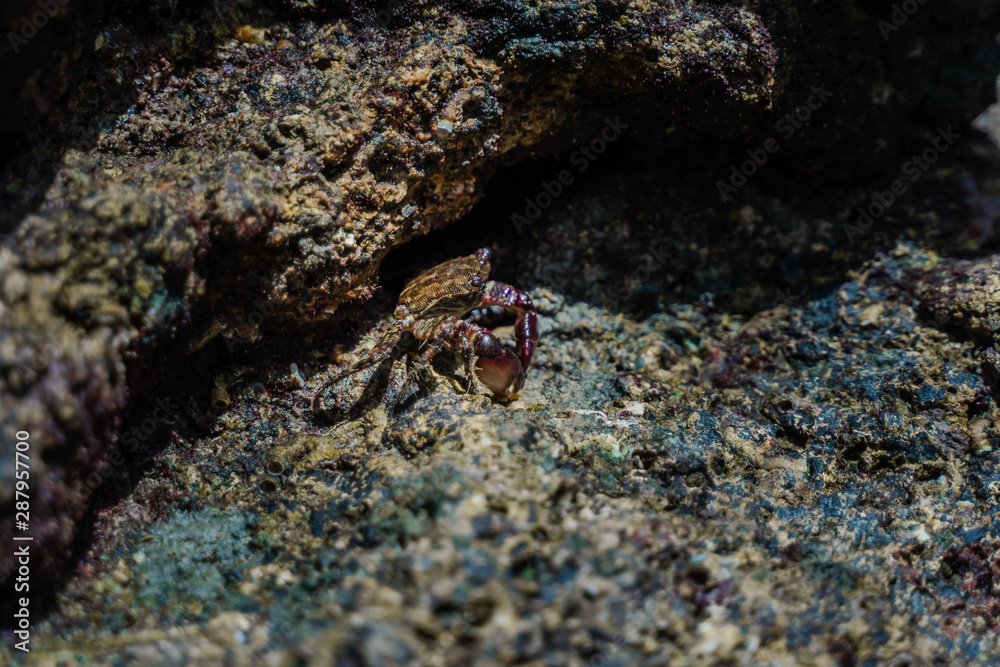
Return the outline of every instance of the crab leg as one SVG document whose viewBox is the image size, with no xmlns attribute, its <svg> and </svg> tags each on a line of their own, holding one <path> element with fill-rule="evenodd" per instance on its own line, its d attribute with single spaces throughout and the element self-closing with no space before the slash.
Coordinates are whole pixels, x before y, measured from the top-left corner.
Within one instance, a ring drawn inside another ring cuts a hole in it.
<svg viewBox="0 0 1000 667">
<path fill-rule="evenodd" d="M 490 306 L 497 305 L 513 310 L 517 313 L 517 319 L 515 323 L 515 336 L 520 364 L 522 373 L 526 373 L 530 364 L 538 338 L 536 310 L 529 296 L 525 293 L 507 284 L 495 281 L 487 281 L 485 288 L 485 293 L 483 297 L 482 306 Z"/>
<path fill-rule="evenodd" d="M 515 398 L 524 380 L 524 370 L 518 358 L 490 331 L 476 324 L 455 318 L 450 318 L 442 325 L 440 335 L 450 346 L 459 350 L 466 359 L 466 372 L 470 373 L 473 357 L 476 377 L 502 402 Z"/>
<path fill-rule="evenodd" d="M 326 381 L 314 395 L 312 403 L 313 412 L 320 412 L 324 407 L 322 396 L 324 391 L 346 377 L 379 363 L 390 355 L 403 332 L 406 324 L 401 320 L 395 320 L 375 344 L 372 350 L 362 359 Z"/>
</svg>

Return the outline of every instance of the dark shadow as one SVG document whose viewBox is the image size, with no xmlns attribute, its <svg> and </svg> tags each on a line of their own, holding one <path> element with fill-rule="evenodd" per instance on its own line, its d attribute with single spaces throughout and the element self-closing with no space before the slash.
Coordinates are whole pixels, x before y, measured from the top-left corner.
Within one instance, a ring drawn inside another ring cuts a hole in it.
<svg viewBox="0 0 1000 667">
<path fill-rule="evenodd" d="M 809 173 L 787 158 L 772 160 L 724 202 L 716 184 L 746 157 L 747 139 L 725 141 L 709 136 L 691 136 L 687 142 L 658 145 L 646 135 L 639 140 L 626 138 L 610 146 L 581 173 L 572 164 L 573 150 L 498 171 L 485 187 L 485 196 L 462 221 L 412 241 L 390 253 L 381 267 L 381 283 L 388 298 L 399 293 L 408 280 L 427 267 L 488 245 L 494 252 L 492 277 L 525 290 L 544 286 L 599 307 L 613 300 L 615 307 L 638 318 L 677 304 L 702 304 L 721 311 L 749 313 L 824 295 L 879 253 L 890 250 L 900 238 L 928 238 L 945 254 L 968 254 L 966 241 L 972 234 L 965 212 L 953 204 L 962 197 L 952 177 L 927 176 L 900 199 L 894 211 L 856 239 L 842 229 L 852 208 L 845 197 L 870 195 L 873 185 L 895 178 L 893 168 L 876 176 L 859 172 L 856 186 L 831 187 L 822 174 Z M 572 171 L 574 181 L 529 221 L 528 209 L 566 169 Z M 670 254 L 664 266 L 646 275 L 641 269 L 652 249 L 663 247 Z M 561 272 L 548 269 L 568 247 L 579 249 L 578 259 Z M 937 213 L 932 225 L 917 222 L 910 211 L 929 207 Z M 979 150 L 972 144 L 961 153 L 945 154 L 943 160 L 961 163 Z M 637 275 L 640 279 L 622 299 L 613 287 Z M 992 247 L 990 239 L 981 239 L 980 254 Z M 602 276 L 597 283 L 589 282 L 588 275 Z"/>
</svg>

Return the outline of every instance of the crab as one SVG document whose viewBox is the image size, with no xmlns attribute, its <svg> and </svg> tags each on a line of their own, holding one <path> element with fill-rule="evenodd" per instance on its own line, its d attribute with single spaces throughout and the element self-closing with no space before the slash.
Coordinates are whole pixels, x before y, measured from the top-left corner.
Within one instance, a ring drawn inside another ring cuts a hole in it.
<svg viewBox="0 0 1000 667">
<path fill-rule="evenodd" d="M 425 354 L 428 359 L 444 347 L 459 351 L 464 359 L 469 391 L 473 391 L 475 377 L 492 392 L 497 400 L 505 402 L 515 399 L 524 382 L 538 338 L 536 309 L 527 294 L 505 283 L 489 280 L 491 252 L 489 248 L 483 248 L 471 255 L 446 261 L 418 275 L 404 287 L 394 311 L 394 320 L 365 357 L 326 382 L 313 397 L 313 412 L 323 410 L 322 395 L 326 389 L 344 378 L 382 361 L 391 354 L 405 333 L 409 332 L 417 341 L 429 344 Z M 515 332 L 516 354 L 509 349 L 489 330 L 479 324 L 485 311 L 499 309 L 516 312 Z"/>
</svg>

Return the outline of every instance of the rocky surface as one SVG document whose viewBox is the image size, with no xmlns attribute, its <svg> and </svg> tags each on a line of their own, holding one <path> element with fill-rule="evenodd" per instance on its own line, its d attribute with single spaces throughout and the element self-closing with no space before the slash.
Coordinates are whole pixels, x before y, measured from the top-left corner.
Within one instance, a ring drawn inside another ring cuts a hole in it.
<svg viewBox="0 0 1000 667">
<path fill-rule="evenodd" d="M 12 333 L 1 349 L 0 409 L 7 432 L 30 423 L 40 455 L 35 462 L 40 494 L 35 506 L 49 566 L 65 560 L 74 528 L 87 506 L 83 481 L 110 459 L 127 396 L 155 391 L 141 380 L 150 359 L 185 334 L 187 347 L 201 349 L 224 328 L 226 341 L 257 340 L 263 328 L 300 330 L 329 318 L 342 301 L 372 294 L 372 277 L 389 249 L 416 235 L 462 217 L 481 194 L 481 183 L 506 160 L 563 146 L 575 127 L 590 131 L 601 124 L 610 104 L 598 98 L 661 99 L 668 90 L 696 101 L 677 115 L 703 115 L 708 90 L 726 96 L 714 114 L 760 113 L 779 92 L 775 51 L 761 18 L 750 11 L 724 7 L 708 12 L 685 6 L 672 13 L 638 5 L 582 5 L 516 14 L 517 7 L 407 10 L 383 27 L 368 9 L 347 10 L 339 21 L 309 6 L 247 7 L 220 5 L 179 15 L 176 6 L 124 7 L 102 18 L 109 23 L 82 35 L 76 63 L 61 74 L 83 76 L 67 106 L 77 113 L 52 129 L 64 152 L 11 160 L 8 192 L 16 193 L 23 208 L 45 188 L 38 210 L 25 218 L 0 253 L 3 290 L 2 328 Z M 3 475 L 10 482 L 13 441 L 5 435 Z M 6 483 L 0 503 L 11 508 L 12 488 Z M 87 134 L 90 148 L 65 144 Z M 0 563 L 10 557 L 5 540 Z M 5 511 L 5 534 L 13 526 Z"/>
<path fill-rule="evenodd" d="M 203 10 L 122 4 L 82 22 L 63 67 L 72 83 L 67 115 L 27 127 L 24 152 L 8 164 L 8 226 L 30 211 L 0 250 L 0 393 L 5 481 L 13 477 L 10 433 L 30 425 L 34 444 L 32 514 L 41 566 L 54 574 L 38 597 L 37 664 L 649 664 L 923 664 L 988 661 L 998 652 L 994 511 L 998 486 L 995 238 L 997 151 L 970 123 L 995 98 L 997 13 L 985 3 L 960 3 L 960 17 L 927 6 L 884 41 L 876 23 L 892 9 L 849 5 L 822 11 L 786 3 L 648 5 L 620 3 L 352 6 L 217 4 Z M 485 245 L 495 248 L 497 277 L 529 291 L 539 308 L 542 340 L 521 398 L 507 406 L 465 393 L 460 362 L 444 353 L 427 366 L 403 355 L 333 388 L 358 402 L 345 414 L 313 415 L 305 406 L 322 381 L 376 338 L 404 281 L 424 267 Z M 721 199 L 718 184 L 771 138 L 779 143 L 767 163 Z M 897 179 L 906 190 L 869 223 L 858 215 Z M 912 181 L 905 162 L 934 146 L 934 156 Z M 553 197 L 552 185 L 566 169 L 573 181 Z M 777 125 L 798 108 L 811 122 Z"/>
</svg>

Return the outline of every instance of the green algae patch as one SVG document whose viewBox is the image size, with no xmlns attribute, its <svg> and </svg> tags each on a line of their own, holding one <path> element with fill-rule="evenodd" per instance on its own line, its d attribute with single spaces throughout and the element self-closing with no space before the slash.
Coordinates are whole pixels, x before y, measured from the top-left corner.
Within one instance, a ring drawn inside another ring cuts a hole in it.
<svg viewBox="0 0 1000 667">
<path fill-rule="evenodd" d="M 190 619 L 202 618 L 219 608 L 235 608 L 245 597 L 233 590 L 233 583 L 243 578 L 241 573 L 261 560 L 251 549 L 250 519 L 240 512 L 206 509 L 192 512 L 179 511 L 165 522 L 152 528 L 147 536 L 153 538 L 144 543 L 134 559 L 137 563 L 136 572 L 139 587 L 137 601 L 140 605 L 170 610 L 173 615 Z"/>
</svg>

